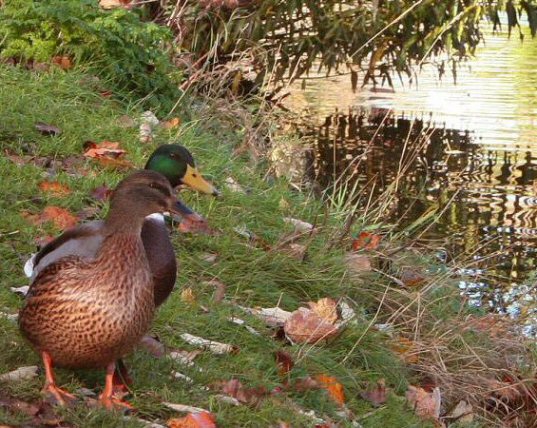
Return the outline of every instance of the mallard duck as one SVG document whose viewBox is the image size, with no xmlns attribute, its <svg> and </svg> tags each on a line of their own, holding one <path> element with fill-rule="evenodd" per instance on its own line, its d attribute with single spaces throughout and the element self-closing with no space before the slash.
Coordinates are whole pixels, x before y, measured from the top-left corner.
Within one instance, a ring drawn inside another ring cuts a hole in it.
<svg viewBox="0 0 537 428">
<path fill-rule="evenodd" d="M 101 229 L 102 240 L 93 260 L 89 261 L 77 254 L 61 257 L 50 263 L 39 272 L 31 284 L 23 306 L 19 314 L 19 326 L 22 333 L 42 357 L 46 374 L 45 391 L 53 396 L 61 405 L 74 397 L 56 386 L 54 378 L 53 366 L 73 368 L 106 368 L 106 381 L 104 390 L 99 399 L 103 406 L 110 408 L 127 404 L 113 396 L 113 377 L 115 370 L 115 361 L 132 351 L 149 328 L 155 312 L 154 287 L 153 276 L 141 235 L 146 216 L 154 213 L 172 210 L 175 200 L 169 181 L 159 173 L 145 170 L 133 173 L 121 182 L 113 193 L 108 214 Z"/>
<path fill-rule="evenodd" d="M 173 248 L 165 222 L 164 216 L 160 213 L 154 213 L 145 219 L 142 231 L 142 239 L 153 275 L 155 288 L 155 303 L 158 307 L 168 298 L 174 288 L 177 272 L 177 264 Z M 44 268 L 52 262 L 67 255 L 77 255 L 87 260 L 93 259 L 103 240 L 103 221 L 92 221 L 68 230 L 42 248 L 25 266 L 25 271 L 28 276 L 33 278 Z M 183 186 L 189 187 L 200 192 L 216 196 L 220 194 L 213 185 L 206 181 L 196 167 L 192 155 L 185 147 L 175 144 L 169 144 L 158 147 L 152 154 L 146 164 L 145 169 L 159 172 L 168 179 L 172 187 Z M 178 200 L 175 206 L 175 211 L 185 218 L 198 216 L 183 203 Z"/>
</svg>

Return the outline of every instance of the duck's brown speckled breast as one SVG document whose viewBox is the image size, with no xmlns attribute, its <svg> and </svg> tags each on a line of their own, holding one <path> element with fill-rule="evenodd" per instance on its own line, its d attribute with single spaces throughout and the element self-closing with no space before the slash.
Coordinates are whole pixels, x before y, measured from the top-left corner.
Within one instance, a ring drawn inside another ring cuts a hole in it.
<svg viewBox="0 0 537 428">
<path fill-rule="evenodd" d="M 49 352 L 55 365 L 76 368 L 102 367 L 130 352 L 149 328 L 154 314 L 153 280 L 141 239 L 120 235 L 106 240 L 95 262 L 85 262 L 75 256 L 64 258 L 44 269 L 32 284 L 24 306 L 20 311 L 19 320 L 21 330 L 37 350 Z"/>
</svg>

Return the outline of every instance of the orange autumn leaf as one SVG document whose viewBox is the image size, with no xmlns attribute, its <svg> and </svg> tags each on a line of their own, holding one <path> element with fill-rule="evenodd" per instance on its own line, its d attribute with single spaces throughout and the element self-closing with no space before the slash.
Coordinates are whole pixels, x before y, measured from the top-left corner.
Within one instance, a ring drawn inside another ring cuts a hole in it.
<svg viewBox="0 0 537 428">
<path fill-rule="evenodd" d="M 309 302 L 308 305 L 310 309 L 326 321 L 330 323 L 334 323 L 338 320 L 337 303 L 333 299 L 329 298 L 322 298 L 315 302 Z"/>
<path fill-rule="evenodd" d="M 278 368 L 279 376 L 286 378 L 294 366 L 294 362 L 291 355 L 287 352 L 283 350 L 278 350 L 275 355 Z"/>
<path fill-rule="evenodd" d="M 410 287 L 418 287 L 424 284 L 427 279 L 424 274 L 417 269 L 408 268 L 403 270 L 400 275 L 400 280 L 405 286 Z"/>
<path fill-rule="evenodd" d="M 391 343 L 391 347 L 392 351 L 400 355 L 403 360 L 407 363 L 412 364 L 416 364 L 419 360 L 419 356 L 417 352 L 417 344 L 413 341 L 404 337 L 399 337 Z"/>
<path fill-rule="evenodd" d="M 130 169 L 134 167 L 133 163 L 127 160 L 123 159 L 104 157 L 99 157 L 95 159 L 99 162 L 99 163 L 105 167 L 113 169 L 122 170 L 126 170 Z"/>
<path fill-rule="evenodd" d="M 421 388 L 410 385 L 406 394 L 407 401 L 413 408 L 416 415 L 425 419 L 432 419 L 438 422 L 440 421 L 441 397 L 440 390 L 437 386 L 432 392 L 428 392 Z"/>
<path fill-rule="evenodd" d="M 55 56 L 52 58 L 52 62 L 57 65 L 63 70 L 67 70 L 71 69 L 73 65 L 72 64 L 71 59 L 67 56 Z"/>
<path fill-rule="evenodd" d="M 179 118 L 175 117 L 171 119 L 166 121 L 161 122 L 161 126 L 166 129 L 171 129 L 176 128 L 180 125 L 181 121 Z"/>
<path fill-rule="evenodd" d="M 172 418 L 167 421 L 167 426 L 170 428 L 217 428 L 216 419 L 214 415 L 208 412 L 202 412 L 198 413 L 189 413 L 186 417 L 180 418 Z"/>
<path fill-rule="evenodd" d="M 329 395 L 335 402 L 341 406 L 345 405 L 345 398 L 343 386 L 339 383 L 335 377 L 329 376 L 322 374 L 315 376 L 315 380 L 325 389 L 327 390 Z"/>
<path fill-rule="evenodd" d="M 104 141 L 100 143 L 95 143 L 90 141 L 85 143 L 85 147 L 86 151 L 84 153 L 84 157 L 95 158 L 107 157 L 110 158 L 116 158 L 120 157 L 126 153 L 126 151 L 119 148 L 119 143 L 117 142 Z"/>
<path fill-rule="evenodd" d="M 71 189 L 67 186 L 55 181 L 44 181 L 38 184 L 40 189 L 44 192 L 52 194 L 58 196 L 65 196 L 71 193 Z"/>
<path fill-rule="evenodd" d="M 294 343 L 314 343 L 334 337 L 340 332 L 339 325 L 328 321 L 323 318 L 311 309 L 301 307 L 292 313 L 292 315 L 284 322 L 284 331 L 287 338 Z"/>
<path fill-rule="evenodd" d="M 353 240 L 352 244 L 352 248 L 355 252 L 361 249 L 369 250 L 370 251 L 375 250 L 379 247 L 382 237 L 381 235 L 378 235 L 367 232 L 361 232 L 357 238 Z"/>
<path fill-rule="evenodd" d="M 45 223 L 50 222 L 54 224 L 58 229 L 63 230 L 73 227 L 78 223 L 78 218 L 66 209 L 55 206 L 46 206 L 41 214 L 31 214 L 23 211 L 22 216 L 31 223 L 37 226 L 39 226 Z"/>
</svg>

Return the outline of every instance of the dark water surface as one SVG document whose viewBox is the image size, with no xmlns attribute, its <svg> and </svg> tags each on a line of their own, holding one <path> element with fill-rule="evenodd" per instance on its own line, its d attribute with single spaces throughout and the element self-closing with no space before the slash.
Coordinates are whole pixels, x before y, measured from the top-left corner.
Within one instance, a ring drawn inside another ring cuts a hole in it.
<svg viewBox="0 0 537 428">
<path fill-rule="evenodd" d="M 436 204 L 444 212 L 438 223 L 422 237 L 433 248 L 441 249 L 450 258 L 461 261 L 461 267 L 470 267 L 461 278 L 460 285 L 476 304 L 527 319 L 528 325 L 537 327 L 536 297 L 537 233 L 537 41 L 527 37 L 523 44 L 517 39 L 508 40 L 506 35 L 489 36 L 475 58 L 459 70 L 456 85 L 448 74 L 440 83 L 436 70 L 426 68 L 419 78 L 418 86 L 407 87 L 397 83 L 395 89 L 366 87 L 353 93 L 347 76 L 309 81 L 305 90 L 295 88 L 289 106 L 295 110 L 306 108 L 317 124 L 304 131 L 315 147 L 315 172 L 317 181 L 324 187 L 330 187 L 342 174 L 349 183 L 379 194 L 397 181 L 397 190 L 389 208 L 389 221 L 400 221 L 401 227 L 409 225 Z"/>
</svg>

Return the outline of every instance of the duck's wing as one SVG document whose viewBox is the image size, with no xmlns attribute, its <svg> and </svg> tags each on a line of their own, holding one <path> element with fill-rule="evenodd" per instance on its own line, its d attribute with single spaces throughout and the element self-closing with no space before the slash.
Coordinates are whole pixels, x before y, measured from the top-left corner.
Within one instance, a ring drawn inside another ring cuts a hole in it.
<svg viewBox="0 0 537 428">
<path fill-rule="evenodd" d="M 46 245 L 34 256 L 27 263 L 24 270 L 27 274 L 31 272 L 30 278 L 34 279 L 40 271 L 49 265 L 67 256 L 77 256 L 85 261 L 89 261 L 93 260 L 103 241 L 104 237 L 102 233 L 104 221 L 93 221 L 68 230 Z"/>
</svg>

